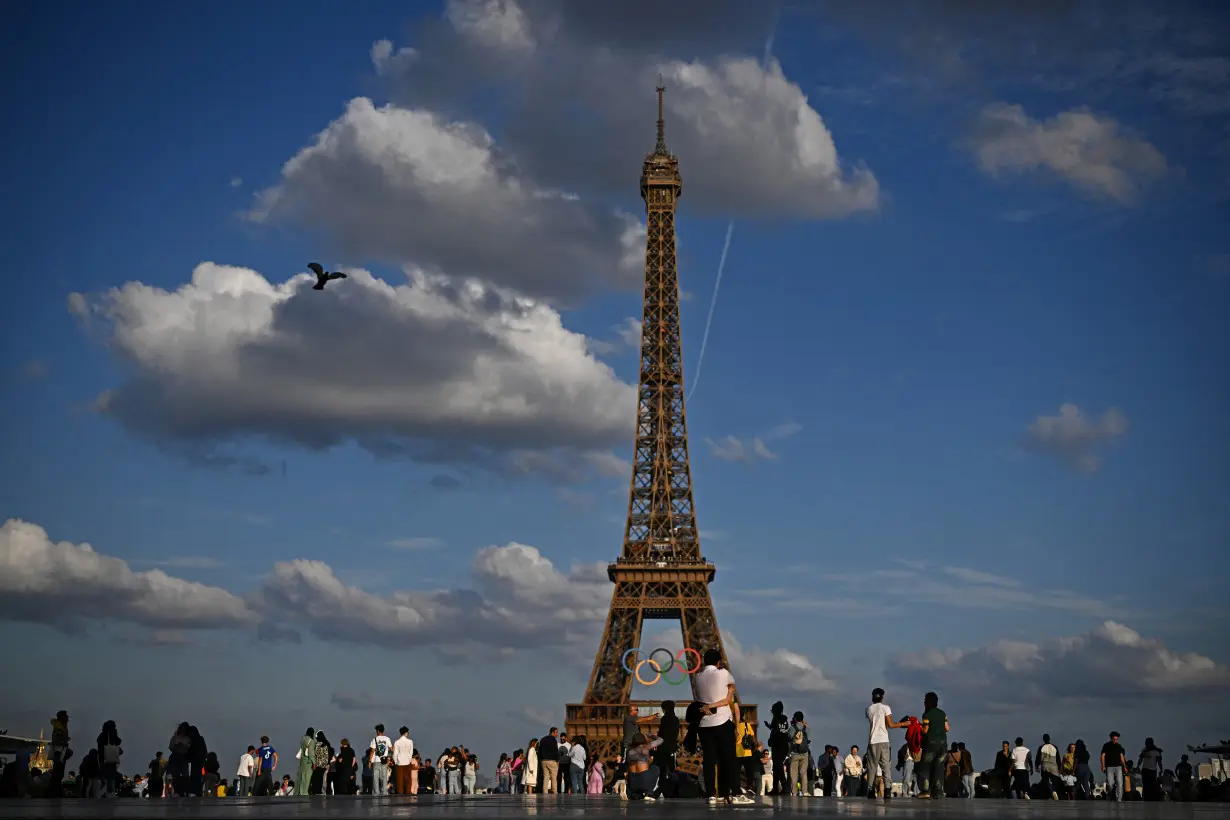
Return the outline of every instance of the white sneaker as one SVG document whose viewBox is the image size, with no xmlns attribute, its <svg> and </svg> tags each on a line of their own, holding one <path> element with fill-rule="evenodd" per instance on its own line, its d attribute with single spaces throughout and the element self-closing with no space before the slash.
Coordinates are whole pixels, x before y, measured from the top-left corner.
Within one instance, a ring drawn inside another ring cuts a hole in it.
<svg viewBox="0 0 1230 820">
<path fill-rule="evenodd" d="M 643 799 L 646 802 L 655 802 L 656 798 L 651 795 L 647 794 L 646 794 Z"/>
<path fill-rule="evenodd" d="M 746 805 L 753 804 L 753 800 L 742 794 L 740 794 L 731 798 L 731 803 L 738 805 Z"/>
<path fill-rule="evenodd" d="M 708 803 L 711 805 L 716 805 L 718 801 L 718 799 L 716 796 L 712 796 L 708 798 Z"/>
</svg>

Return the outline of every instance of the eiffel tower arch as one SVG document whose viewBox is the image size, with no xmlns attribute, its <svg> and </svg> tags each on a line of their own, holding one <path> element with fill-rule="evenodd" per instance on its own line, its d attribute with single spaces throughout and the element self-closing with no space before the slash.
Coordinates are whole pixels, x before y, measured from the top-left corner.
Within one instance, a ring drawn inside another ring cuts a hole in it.
<svg viewBox="0 0 1230 820">
<path fill-rule="evenodd" d="M 607 570 L 615 587 L 602 638 L 582 703 L 567 705 L 565 727 L 570 736 L 585 735 L 590 754 L 609 761 L 620 754 L 623 720 L 633 702 L 653 714 L 664 700 L 676 700 L 682 708 L 695 697 L 694 690 L 661 685 L 662 696 L 656 700 L 632 701 L 635 660 L 626 653 L 639 646 L 646 620 L 679 621 L 685 646 L 702 653 L 716 647 L 726 657 L 709 590 L 716 568 L 702 555 L 694 508 L 685 409 L 676 248 L 675 209 L 683 187 L 677 158 L 666 149 L 662 86 L 658 87 L 657 146 L 644 160 L 639 189 L 646 204 L 647 230 L 643 315 L 635 447 L 628 513 L 621 555 Z M 739 703 L 742 713 L 756 722 L 756 705 Z M 679 768 L 696 769 L 699 763 L 680 753 Z M 691 668 L 697 665 L 690 653 L 683 657 Z"/>
</svg>

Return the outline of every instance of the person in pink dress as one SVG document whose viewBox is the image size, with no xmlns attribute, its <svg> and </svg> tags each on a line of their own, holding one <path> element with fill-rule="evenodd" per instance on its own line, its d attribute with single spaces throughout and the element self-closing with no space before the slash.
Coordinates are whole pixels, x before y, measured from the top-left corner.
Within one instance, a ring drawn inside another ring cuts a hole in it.
<svg viewBox="0 0 1230 820">
<path fill-rule="evenodd" d="M 595 756 L 591 762 L 588 771 L 587 794 L 594 795 L 602 795 L 605 777 L 604 767 L 600 758 Z"/>
</svg>

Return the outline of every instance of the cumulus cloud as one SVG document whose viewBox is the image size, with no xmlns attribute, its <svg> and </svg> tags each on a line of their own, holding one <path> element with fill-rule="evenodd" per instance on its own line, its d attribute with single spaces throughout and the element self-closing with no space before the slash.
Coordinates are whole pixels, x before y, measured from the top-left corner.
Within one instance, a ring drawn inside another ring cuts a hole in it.
<svg viewBox="0 0 1230 820">
<path fill-rule="evenodd" d="M 1090 420 L 1076 404 L 1066 403 L 1059 408 L 1058 416 L 1040 416 L 1028 426 L 1026 436 L 1026 447 L 1036 452 L 1048 454 L 1061 459 L 1082 472 L 1093 473 L 1100 468 L 1103 458 L 1095 451 L 1105 444 L 1126 434 L 1129 424 L 1127 417 L 1117 408 L 1109 408 L 1100 419 Z"/>
<path fill-rule="evenodd" d="M 78 627 L 90 619 L 102 618 L 159 629 L 243 627 L 253 622 L 253 614 L 242 599 L 225 590 L 169 576 L 159 569 L 136 573 L 124 561 L 96 553 L 88 543 L 53 542 L 41 526 L 11 518 L 0 527 L 0 619 L 40 622 L 66 627 Z"/>
<path fill-rule="evenodd" d="M 350 101 L 345 112 L 284 166 L 279 184 L 259 193 L 249 218 L 260 223 L 295 221 L 331 235 L 349 255 L 414 265 L 460 277 L 474 277 L 536 297 L 574 300 L 592 291 L 613 287 L 630 290 L 639 282 L 643 265 L 643 234 L 637 219 L 538 184 L 497 148 L 492 137 L 478 124 L 452 121 L 432 111 L 387 105 L 378 108 L 367 98 Z"/>
<path fill-rule="evenodd" d="M 323 295 L 308 288 L 309 273 L 275 284 L 253 270 L 205 262 L 194 269 L 191 282 L 171 291 L 132 281 L 98 298 L 96 312 L 109 318 L 108 347 L 133 368 L 132 378 L 109 392 L 99 409 L 140 434 L 164 441 L 204 444 L 260 436 L 320 448 L 351 440 L 377 454 L 407 456 L 430 462 L 471 462 L 516 474 L 538 473 L 575 478 L 578 470 L 606 473 L 624 465 L 606 448 L 627 441 L 635 411 L 635 391 L 587 351 L 587 338 L 564 328 L 559 313 L 541 303 L 487 286 L 411 271 L 406 284 L 390 284 L 362 270 L 349 269 L 349 278 Z"/>
<path fill-rule="evenodd" d="M 1031 119 L 1021 106 L 999 103 L 985 107 L 979 116 L 971 144 L 981 169 L 992 176 L 1046 170 L 1088 194 L 1122 203 L 1133 202 L 1143 188 L 1165 176 L 1168 170 L 1166 159 L 1158 149 L 1146 140 L 1128 133 L 1113 119 L 1097 115 L 1086 109 L 1067 110 L 1045 121 Z"/>
<path fill-rule="evenodd" d="M 758 694 L 770 695 L 776 697 L 785 694 L 830 694 L 837 691 L 837 684 L 824 673 L 821 668 L 804 655 L 787 649 L 765 650 L 758 647 L 745 648 L 731 632 L 723 630 L 722 639 L 731 671 L 735 678 L 741 697 L 745 700 Z M 653 648 L 662 647 L 677 655 L 683 646 L 681 629 L 666 629 L 653 634 L 642 635 L 641 643 L 644 652 L 651 652 Z"/>
<path fill-rule="evenodd" d="M 666 100 L 668 144 L 681 157 L 686 201 L 702 210 L 734 215 L 771 215 L 812 219 L 836 218 L 879 208 L 878 184 L 871 171 L 841 162 L 831 132 L 797 83 L 788 79 L 775 59 L 762 68 L 757 59 L 715 50 L 721 42 L 740 49 L 761 38 L 745 36 L 750 24 L 769 32 L 771 12 L 728 4 L 705 4 L 703 13 L 689 22 L 694 29 L 701 18 L 723 21 L 704 28 L 705 37 L 689 31 L 678 8 L 654 4 L 654 26 L 628 25 L 641 19 L 623 4 L 616 16 L 588 4 L 506 3 L 467 3 L 474 15 L 490 14 L 495 29 L 516 5 L 536 36 L 535 45 L 493 62 L 474 28 L 453 27 L 448 35 L 423 43 L 424 58 L 411 64 L 392 86 L 396 96 L 413 104 L 446 105 L 458 96 L 457 83 L 500 88 L 509 100 L 509 121 L 502 134 L 519 164 L 548 185 L 603 195 L 632 192 L 641 155 L 652 148 L 656 110 L 653 89 L 661 75 L 669 89 Z M 726 24 L 735 18 L 746 23 L 736 39 Z M 677 19 L 679 26 L 658 25 L 661 15 Z"/>
<path fill-rule="evenodd" d="M 1060 700 L 1119 699 L 1184 695 L 1222 697 L 1230 690 L 1230 666 L 1193 652 L 1178 652 L 1120 623 L 1108 620 L 1086 633 L 1033 643 L 1005 639 L 977 649 L 932 649 L 895 656 L 885 670 L 890 679 L 961 696 L 1008 701 L 1017 706 Z"/>
<path fill-rule="evenodd" d="M 327 563 L 306 559 L 278 562 L 254 598 L 253 607 L 273 622 L 302 628 L 323 639 L 396 648 L 433 645 L 464 652 L 453 644 L 473 644 L 498 648 L 556 646 L 595 639 L 594 628 L 601 623 L 611 593 L 604 566 L 577 566 L 567 573 L 561 572 L 534 547 L 514 543 L 479 551 L 471 566 L 474 589 L 402 590 L 381 596 L 344 583 Z"/>
<path fill-rule="evenodd" d="M 741 439 L 734 436 L 726 436 L 716 440 L 707 438 L 705 442 L 709 447 L 711 455 L 718 459 L 748 463 L 757 460 L 776 460 L 780 455 L 769 448 L 768 443 L 784 440 L 794 435 L 802 429 L 801 425 L 792 422 L 778 425 L 762 435 L 746 439 Z"/>
<path fill-rule="evenodd" d="M 342 581 L 332 567 L 321 561 L 302 559 L 277 562 L 258 587 L 243 599 L 225 590 L 170 577 L 160 570 L 134 574 L 123 561 L 96 553 L 86 544 L 52 543 L 41 526 L 11 519 L 0 528 L 0 619 L 68 625 L 86 618 L 148 626 L 148 643 L 161 646 L 184 645 L 192 641 L 184 630 L 215 628 L 246 632 L 261 641 L 301 641 L 304 633 L 322 640 L 395 649 L 430 646 L 445 664 L 459 664 L 513 654 L 517 649 L 564 649 L 576 658 L 595 650 L 613 591 L 604 563 L 578 564 L 563 572 L 535 547 L 515 542 L 478 551 L 470 564 L 470 587 L 434 590 L 403 590 L 378 595 Z M 827 692 L 834 684 L 806 657 L 787 650 L 744 649 L 731 635 L 725 635 L 727 651 L 742 685 L 764 691 Z M 376 710 L 384 701 L 356 693 L 334 693 L 333 704 L 342 710 Z"/>
</svg>

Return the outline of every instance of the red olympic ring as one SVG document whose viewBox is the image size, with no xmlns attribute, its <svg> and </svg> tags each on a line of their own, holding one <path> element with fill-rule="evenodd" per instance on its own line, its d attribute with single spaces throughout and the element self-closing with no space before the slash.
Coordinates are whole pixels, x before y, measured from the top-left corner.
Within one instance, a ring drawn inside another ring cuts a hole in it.
<svg viewBox="0 0 1230 820">
<path fill-rule="evenodd" d="M 694 668 L 686 670 L 686 674 L 691 675 L 699 671 L 703 665 L 703 660 L 701 654 L 695 649 L 685 647 L 676 654 L 674 659 L 676 664 L 682 665 L 682 660 L 679 656 L 688 653 L 692 653 L 696 659 L 696 664 Z"/>
</svg>

